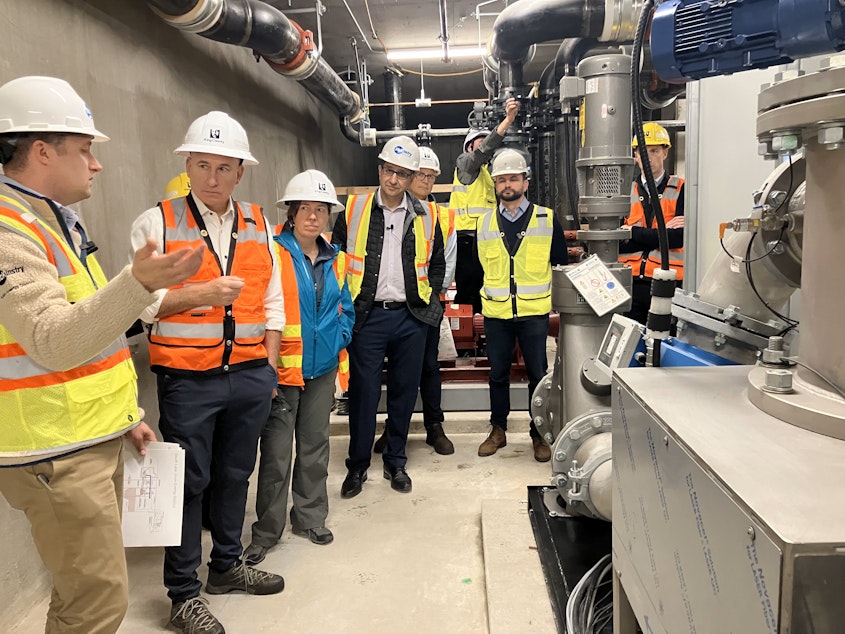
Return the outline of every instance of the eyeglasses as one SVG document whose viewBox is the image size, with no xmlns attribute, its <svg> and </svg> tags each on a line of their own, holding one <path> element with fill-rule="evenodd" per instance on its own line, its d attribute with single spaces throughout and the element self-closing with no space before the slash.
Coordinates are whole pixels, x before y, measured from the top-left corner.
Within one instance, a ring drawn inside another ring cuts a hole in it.
<svg viewBox="0 0 845 634">
<path fill-rule="evenodd" d="M 415 179 L 432 183 L 436 180 L 436 174 L 426 174 L 421 172 L 417 172 L 413 175 Z"/>
<path fill-rule="evenodd" d="M 410 179 L 413 174 L 409 172 L 403 171 L 397 171 L 389 167 L 383 166 L 382 169 L 385 176 L 389 179 L 394 176 L 401 181 L 406 181 Z"/>
</svg>

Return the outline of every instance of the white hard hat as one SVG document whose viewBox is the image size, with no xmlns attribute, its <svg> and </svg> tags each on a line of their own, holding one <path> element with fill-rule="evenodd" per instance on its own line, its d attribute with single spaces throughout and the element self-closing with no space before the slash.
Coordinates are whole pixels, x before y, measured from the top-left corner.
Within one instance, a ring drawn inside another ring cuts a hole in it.
<svg viewBox="0 0 845 634">
<path fill-rule="evenodd" d="M 489 136 L 492 133 L 488 130 L 484 129 L 470 128 L 465 138 L 463 146 L 464 151 L 466 151 L 469 144 L 477 138 Z"/>
<path fill-rule="evenodd" d="M 419 150 L 420 155 L 419 168 L 427 168 L 433 170 L 437 176 L 441 174 L 439 159 L 430 147 L 420 147 Z"/>
<path fill-rule="evenodd" d="M 177 155 L 188 156 L 191 152 L 214 154 L 243 160 L 245 165 L 258 165 L 257 161 L 250 152 L 248 139 L 244 128 L 227 114 L 219 111 L 212 111 L 195 120 L 188 129 L 183 144 L 174 151 Z"/>
<path fill-rule="evenodd" d="M 331 212 L 335 208 L 342 208 L 343 206 L 337 199 L 335 188 L 330 180 L 323 172 L 314 169 L 310 169 L 293 176 L 287 185 L 283 197 L 277 201 L 277 207 L 283 208 L 295 201 L 314 201 L 328 204 Z"/>
<path fill-rule="evenodd" d="M 380 159 L 384 161 L 407 169 L 413 172 L 418 171 L 420 164 L 420 152 L 416 143 L 410 138 L 406 136 L 397 136 L 387 141 L 378 157 Z"/>
<path fill-rule="evenodd" d="M 68 82 L 58 78 L 38 76 L 27 76 L 12 80 L 0 87 L 0 134 L 39 132 L 56 132 L 71 133 L 92 136 L 94 141 L 108 141 L 109 137 L 95 129 L 93 118 L 89 108 Z"/>
<path fill-rule="evenodd" d="M 512 149 L 504 149 L 495 156 L 492 162 L 490 176 L 495 177 L 500 175 L 517 174 L 528 174 L 529 170 L 525 159 L 522 153 Z"/>
</svg>

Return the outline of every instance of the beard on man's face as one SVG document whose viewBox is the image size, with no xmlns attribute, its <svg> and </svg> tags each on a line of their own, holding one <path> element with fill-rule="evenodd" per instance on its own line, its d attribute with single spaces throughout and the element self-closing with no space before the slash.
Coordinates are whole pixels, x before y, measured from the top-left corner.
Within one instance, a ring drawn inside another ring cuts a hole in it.
<svg viewBox="0 0 845 634">
<path fill-rule="evenodd" d="M 500 200 L 507 202 L 512 202 L 520 199 L 523 194 L 513 189 L 508 187 L 503 190 L 498 195 Z"/>
</svg>

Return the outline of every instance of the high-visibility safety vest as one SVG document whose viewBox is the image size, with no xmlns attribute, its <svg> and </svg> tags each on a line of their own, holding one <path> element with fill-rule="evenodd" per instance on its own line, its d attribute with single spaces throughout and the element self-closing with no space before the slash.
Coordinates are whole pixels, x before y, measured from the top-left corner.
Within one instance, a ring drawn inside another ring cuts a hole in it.
<svg viewBox="0 0 845 634">
<path fill-rule="evenodd" d="M 455 170 L 453 181 L 453 186 L 448 205 L 456 214 L 455 224 L 458 231 L 477 230 L 477 221 L 487 212 L 496 210 L 497 206 L 495 194 L 495 187 L 487 165 L 483 165 L 480 169 L 478 177 L 468 185 L 461 183 Z"/>
<path fill-rule="evenodd" d="M 661 262 L 660 249 L 650 251 L 638 252 L 619 255 L 619 261 L 631 268 L 634 278 L 652 278 L 655 270 L 660 268 Z M 670 176 L 660 200 L 665 222 L 669 222 L 675 215 L 684 180 L 677 176 Z M 631 193 L 631 213 L 625 221 L 626 226 L 647 226 L 645 213 L 643 208 L 644 198 L 639 195 L 637 182 L 633 182 Z M 677 272 L 677 280 L 683 280 L 684 264 L 683 248 L 669 250 L 669 267 Z M 657 219 L 653 218 L 650 227 L 657 228 Z"/>
<path fill-rule="evenodd" d="M 120 436 L 140 422 L 137 405 L 137 376 L 124 338 L 120 337 L 83 364 L 65 371 L 54 371 L 40 365 L 31 358 L 0 322 L 0 457 L 7 458 L 37 457 L 76 450 Z M 74 303 L 91 296 L 108 281 L 93 255 L 88 255 L 84 264 L 70 245 L 39 217 L 25 199 L 0 194 L 0 225 L 29 240 L 42 251 L 55 268 L 58 280 L 64 286 L 68 303 Z"/>
<path fill-rule="evenodd" d="M 366 196 L 352 195 L 348 197 L 346 206 L 347 240 L 346 247 L 349 289 L 354 302 L 361 289 L 363 279 L 371 212 L 375 196 L 375 192 Z M 428 268 L 436 224 L 431 214 L 414 215 L 415 249 L 415 265 L 418 296 L 428 304 L 431 296 L 431 289 L 428 277 Z"/>
<path fill-rule="evenodd" d="M 156 373 L 195 374 L 217 374 L 261 364 L 268 356 L 263 343 L 266 323 L 264 296 L 272 274 L 272 257 L 263 215 L 259 206 L 241 202 L 234 203 L 236 215 L 227 269 L 223 270 L 217 255 L 206 240 L 207 234 L 200 215 L 191 210 L 185 197 L 160 202 L 164 226 L 164 252 L 206 245 L 203 262 L 195 275 L 169 290 L 207 282 L 224 275 L 238 276 L 245 280 L 245 285 L 231 306 L 200 306 L 160 319 L 153 323 L 148 333 L 151 367 Z"/>
<path fill-rule="evenodd" d="M 431 201 L 427 201 L 430 213 L 437 216 L 440 226 L 445 250 L 448 240 L 456 230 L 456 222 L 455 224 L 456 215 L 455 210 L 445 206 L 439 205 Z M 445 301 L 446 297 L 444 292 L 440 292 L 440 300 Z"/>
<path fill-rule="evenodd" d="M 274 243 L 277 251 L 285 305 L 285 324 L 282 334 L 277 374 L 279 384 L 283 385 L 304 387 L 303 366 L 303 345 L 299 290 L 294 261 L 290 252 L 278 243 Z M 338 355 L 338 378 L 342 391 L 348 390 L 349 368 L 348 352 L 343 348 Z M 346 254 L 340 251 L 332 264 L 339 290 L 343 289 L 347 272 L 346 267 Z M 338 297 L 337 308 L 338 314 L 343 310 Z M 316 329 L 319 324 L 313 324 Z"/>
<path fill-rule="evenodd" d="M 551 265 L 550 260 L 553 229 L 553 213 L 550 209 L 534 205 L 514 256 L 510 255 L 504 240 L 504 233 L 499 229 L 497 212 L 490 212 L 480 219 L 477 236 L 479 257 L 484 273 L 483 284 L 481 290 L 482 312 L 485 317 L 503 319 L 548 314 L 551 310 Z"/>
</svg>

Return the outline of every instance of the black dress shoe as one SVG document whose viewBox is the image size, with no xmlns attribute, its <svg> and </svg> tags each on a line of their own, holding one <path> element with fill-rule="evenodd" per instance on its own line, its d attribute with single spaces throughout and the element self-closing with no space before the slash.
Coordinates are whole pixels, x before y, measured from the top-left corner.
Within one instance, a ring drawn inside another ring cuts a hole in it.
<svg viewBox="0 0 845 634">
<path fill-rule="evenodd" d="M 402 493 L 409 493 L 412 489 L 412 482 L 406 471 L 405 467 L 393 467 L 385 464 L 383 474 L 384 478 L 391 480 L 391 487 L 396 491 Z"/>
<path fill-rule="evenodd" d="M 351 498 L 359 494 L 362 489 L 362 485 L 367 479 L 367 471 L 349 471 L 341 486 L 341 498 Z"/>
</svg>

